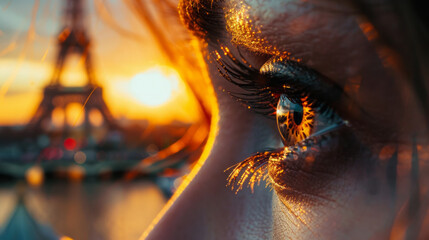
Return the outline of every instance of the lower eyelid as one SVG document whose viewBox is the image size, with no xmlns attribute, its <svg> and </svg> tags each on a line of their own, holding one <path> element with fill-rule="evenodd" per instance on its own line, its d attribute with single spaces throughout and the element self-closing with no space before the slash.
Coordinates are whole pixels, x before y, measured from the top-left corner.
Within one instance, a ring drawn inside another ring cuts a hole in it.
<svg viewBox="0 0 429 240">
<path fill-rule="evenodd" d="M 324 194 L 324 191 L 307 191 L 299 190 L 303 188 L 294 187 L 277 184 L 276 182 L 272 180 L 272 184 L 273 188 L 279 196 L 282 201 L 285 202 L 292 203 L 301 204 L 305 203 L 314 205 L 315 204 L 322 204 L 328 202 L 336 202 L 335 199 Z"/>
<path fill-rule="evenodd" d="M 368 162 L 362 161 L 357 164 L 353 161 L 351 156 L 357 156 L 359 155 L 368 156 L 366 151 L 361 147 L 361 143 L 356 139 L 352 133 L 352 129 L 345 127 L 331 133 L 306 151 L 299 153 L 295 159 L 294 156 L 284 157 L 284 149 L 271 152 L 266 152 L 257 154 L 247 159 L 234 169 L 229 178 L 229 185 L 233 186 L 238 186 L 237 191 L 241 189 L 247 184 L 252 190 L 254 185 L 263 179 L 267 180 L 272 186 L 282 201 L 313 204 L 324 204 L 333 200 L 329 193 L 336 191 L 342 186 L 337 184 L 338 180 L 348 175 L 349 171 L 359 171 L 369 165 Z"/>
<path fill-rule="evenodd" d="M 317 169 L 306 162 L 302 163 L 307 166 L 294 167 L 287 163 L 280 164 L 276 163 L 268 165 L 268 173 L 272 182 L 272 185 L 278 195 L 290 202 L 302 203 L 303 202 L 311 202 L 315 203 L 316 199 L 318 203 L 333 200 L 326 194 L 330 189 L 330 182 L 338 178 L 338 174 L 333 169 L 329 170 L 323 169 Z"/>
<path fill-rule="evenodd" d="M 372 156 L 372 152 L 370 148 L 366 147 L 355 137 L 350 128 L 344 128 L 332 134 L 328 137 L 324 143 L 317 145 L 316 149 L 310 149 L 307 153 L 302 155 L 296 160 L 277 162 L 269 162 L 267 169 L 271 179 L 277 184 L 273 185 L 278 195 L 288 201 L 303 200 L 307 199 L 314 204 L 320 204 L 331 199 L 330 193 L 338 191 L 344 184 L 341 184 L 339 180 L 350 176 L 351 173 L 356 174 L 361 174 L 366 172 L 369 165 L 374 164 L 375 160 Z M 355 161 L 356 156 L 362 156 L 359 161 Z M 295 195 L 290 195 L 294 192 L 291 189 L 295 191 Z M 308 161 L 309 157 L 313 161 Z"/>
</svg>

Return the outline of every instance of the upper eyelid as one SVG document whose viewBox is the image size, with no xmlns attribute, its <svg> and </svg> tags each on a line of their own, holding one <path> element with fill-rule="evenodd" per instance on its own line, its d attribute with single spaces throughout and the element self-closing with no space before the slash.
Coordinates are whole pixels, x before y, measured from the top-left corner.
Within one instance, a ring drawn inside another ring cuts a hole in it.
<svg viewBox="0 0 429 240">
<path fill-rule="evenodd" d="M 284 63 L 279 63 L 278 61 L 270 59 L 267 64 L 277 65 L 276 71 L 264 71 L 266 65 L 261 67 L 261 75 L 269 75 L 266 84 L 270 87 L 275 91 L 281 93 L 289 89 L 292 91 L 297 88 L 304 89 L 310 92 L 323 92 L 322 96 L 323 95 L 330 95 L 334 98 L 336 98 L 332 95 L 339 95 L 343 93 L 343 88 L 334 82 L 329 80 L 328 78 L 298 62 L 293 61 L 289 60 L 285 60 Z M 279 72 L 283 69 L 282 73 Z M 290 88 L 286 88 L 287 85 Z"/>
<path fill-rule="evenodd" d="M 291 91 L 298 87 L 307 91 L 306 94 L 312 95 L 312 94 L 316 95 L 319 99 L 333 108 L 346 120 L 349 119 L 359 119 L 363 116 L 370 122 L 373 118 L 344 90 L 344 87 L 320 73 L 306 66 L 302 63 L 288 60 L 284 60 L 288 63 L 284 65 L 294 65 L 293 71 L 299 71 L 299 74 L 292 76 L 289 82 L 291 85 Z M 280 78 L 280 83 L 275 86 L 271 86 L 274 84 L 267 83 L 273 90 L 280 94 L 285 92 L 281 85 L 282 81 Z M 273 62 L 276 57 L 269 60 L 266 63 Z M 311 75 L 304 79 L 298 79 L 306 75 Z M 286 85 L 287 83 L 283 78 L 283 81 Z"/>
<path fill-rule="evenodd" d="M 249 64 L 249 60 L 245 58 L 239 48 L 236 52 L 237 56 L 227 47 L 221 45 L 220 49 L 224 52 L 213 51 L 212 55 L 219 66 L 218 68 L 224 78 L 248 92 L 248 94 L 239 94 L 229 93 L 238 99 L 240 102 L 252 104 L 256 112 L 266 115 L 275 115 L 276 99 L 269 99 L 273 93 L 271 90 L 266 92 L 270 86 L 265 79 L 261 78 L 260 68 L 257 68 Z M 356 120 L 365 118 L 366 122 L 371 122 L 371 116 L 352 98 L 344 91 L 342 86 L 333 81 L 312 69 L 308 68 L 302 63 L 295 62 L 292 64 L 298 64 L 301 68 L 312 72 L 318 76 L 315 81 L 305 82 L 300 82 L 301 86 L 312 93 L 323 90 L 323 94 L 319 94 L 318 98 L 325 98 L 320 101 L 326 101 L 343 119 L 347 121 L 351 119 Z M 262 94 L 262 99 L 248 98 L 252 94 Z M 251 52 L 246 49 L 246 53 L 252 56 L 260 54 L 257 52 Z M 331 94 L 334 90 L 341 96 L 332 98 Z M 267 59 L 265 63 L 275 56 L 264 55 L 263 57 Z M 282 94 L 281 89 L 274 90 L 278 94 Z"/>
</svg>

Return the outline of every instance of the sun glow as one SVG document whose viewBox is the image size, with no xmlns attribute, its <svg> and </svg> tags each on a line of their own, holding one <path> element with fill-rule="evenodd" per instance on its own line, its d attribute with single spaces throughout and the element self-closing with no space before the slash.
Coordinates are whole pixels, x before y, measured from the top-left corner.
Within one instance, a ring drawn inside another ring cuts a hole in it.
<svg viewBox="0 0 429 240">
<path fill-rule="evenodd" d="M 172 99 L 174 91 L 178 89 L 179 75 L 174 70 L 166 67 L 156 67 L 148 70 L 142 73 L 136 74 L 130 81 L 129 87 L 132 94 L 134 98 L 143 104 L 150 107 L 158 107 L 165 104 Z"/>
</svg>

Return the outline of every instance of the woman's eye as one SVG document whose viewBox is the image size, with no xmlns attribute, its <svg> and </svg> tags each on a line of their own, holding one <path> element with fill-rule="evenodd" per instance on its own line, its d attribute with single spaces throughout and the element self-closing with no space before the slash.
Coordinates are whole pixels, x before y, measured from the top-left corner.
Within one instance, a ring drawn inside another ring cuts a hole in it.
<svg viewBox="0 0 429 240">
<path fill-rule="evenodd" d="M 249 89 L 254 91 L 244 97 L 254 94 L 252 98 L 240 98 L 239 100 L 248 104 L 251 109 L 261 109 L 261 105 L 266 105 L 268 110 L 273 108 L 279 134 L 285 147 L 275 150 L 256 153 L 235 166 L 228 179 L 230 185 L 238 191 L 248 183 L 251 188 L 263 179 L 269 179 L 280 196 L 298 197 L 296 193 L 292 195 L 291 190 L 311 194 L 315 186 L 329 181 L 346 163 L 340 163 L 336 156 L 341 152 L 347 153 L 351 149 L 342 149 L 347 145 L 354 146 L 353 134 L 350 134 L 349 123 L 337 114 L 337 109 L 342 110 L 341 105 L 349 103 L 344 95 L 342 89 L 311 69 L 305 67 L 297 62 L 279 57 L 272 57 L 256 71 L 252 69 L 243 69 L 243 65 L 239 65 L 238 69 L 230 69 L 233 65 L 220 63 L 225 77 L 230 81 L 245 89 Z M 311 182 L 308 175 L 311 171 Z M 338 111 L 343 116 L 343 111 Z M 342 145 L 338 142 L 347 143 Z"/>
<path fill-rule="evenodd" d="M 293 146 L 307 139 L 315 137 L 315 135 L 322 135 L 342 125 L 345 122 L 338 116 L 330 105 L 331 103 L 337 101 L 336 97 L 340 95 L 335 91 L 326 91 L 322 78 L 319 74 L 294 62 L 274 57 L 267 61 L 260 69 L 260 73 L 265 79 L 265 81 L 269 86 L 270 91 L 279 95 L 275 113 L 277 125 L 283 143 L 286 147 Z"/>
</svg>

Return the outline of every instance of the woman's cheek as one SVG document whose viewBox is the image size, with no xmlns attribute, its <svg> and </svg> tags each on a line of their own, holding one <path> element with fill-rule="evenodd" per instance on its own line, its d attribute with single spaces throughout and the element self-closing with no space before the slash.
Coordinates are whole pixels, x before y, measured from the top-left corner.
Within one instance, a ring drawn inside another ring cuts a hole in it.
<svg viewBox="0 0 429 240">
<path fill-rule="evenodd" d="M 386 166 L 383 164 L 378 164 L 372 168 L 353 168 L 341 177 L 330 183 L 331 187 L 323 195 L 327 198 L 313 198 L 312 200 L 290 201 L 288 197 L 277 193 L 273 198 L 273 233 L 274 239 L 365 239 L 387 239 L 391 232 L 397 210 L 398 205 L 401 201 L 393 196 L 391 183 L 386 179 Z"/>
</svg>

